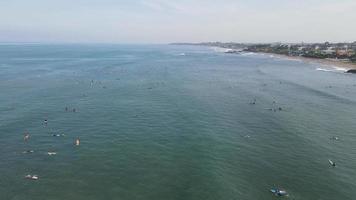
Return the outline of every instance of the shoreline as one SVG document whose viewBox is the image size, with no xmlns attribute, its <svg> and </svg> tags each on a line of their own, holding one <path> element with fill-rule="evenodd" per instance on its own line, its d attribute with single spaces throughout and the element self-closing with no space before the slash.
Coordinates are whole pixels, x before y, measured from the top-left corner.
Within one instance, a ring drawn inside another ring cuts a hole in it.
<svg viewBox="0 0 356 200">
<path fill-rule="evenodd" d="M 310 64 L 319 64 L 326 65 L 332 67 L 336 67 L 342 69 L 346 72 L 349 70 L 355 70 L 356 68 L 356 63 L 346 62 L 341 60 L 331 59 L 310 58 L 306 57 L 298 56 L 292 56 L 280 54 L 273 53 L 257 52 L 252 52 L 261 54 L 270 55 L 281 58 L 289 59 L 293 59 L 297 60 Z"/>
<path fill-rule="evenodd" d="M 211 46 L 211 48 L 218 48 L 225 51 L 221 51 L 222 52 L 227 53 L 226 51 L 231 50 L 235 50 L 239 52 L 237 54 L 245 52 L 248 53 L 253 53 L 267 55 L 273 56 L 277 58 L 293 60 L 296 60 L 310 64 L 318 64 L 323 65 L 334 68 L 336 70 L 347 72 L 350 70 L 356 70 L 356 63 L 354 63 L 350 61 L 346 61 L 341 59 L 323 58 L 315 58 L 299 56 L 286 55 L 282 54 L 267 52 L 266 52 L 244 51 L 240 49 L 227 48 L 223 47 L 215 46 Z M 230 54 L 234 54 L 233 52 Z"/>
</svg>

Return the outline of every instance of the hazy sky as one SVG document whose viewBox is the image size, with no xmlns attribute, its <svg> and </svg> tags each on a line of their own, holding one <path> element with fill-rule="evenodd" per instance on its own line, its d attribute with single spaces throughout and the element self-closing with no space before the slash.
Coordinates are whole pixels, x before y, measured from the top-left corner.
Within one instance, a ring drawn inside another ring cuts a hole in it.
<svg viewBox="0 0 356 200">
<path fill-rule="evenodd" d="M 127 43 L 157 43 L 180 42 L 221 41 L 250 42 L 298 42 L 303 41 L 307 42 L 322 41 L 356 41 L 356 0 L 0 0 L 0 42 L 104 42 Z"/>
</svg>

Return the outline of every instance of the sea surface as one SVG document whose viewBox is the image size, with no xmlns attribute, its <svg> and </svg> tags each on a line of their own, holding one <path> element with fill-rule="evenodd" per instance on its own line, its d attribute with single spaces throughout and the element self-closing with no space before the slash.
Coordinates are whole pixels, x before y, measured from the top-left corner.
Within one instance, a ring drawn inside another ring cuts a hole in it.
<svg viewBox="0 0 356 200">
<path fill-rule="evenodd" d="M 294 59 L 277 58 L 272 56 L 252 53 L 226 54 L 209 47 L 161 45 L 79 45 L 1 44 L 0 52 L 0 200 L 241 200 L 272 200 L 276 199 L 307 200 L 356 200 L 356 76 L 328 66 L 307 63 Z M 268 190 L 275 187 L 282 188 L 289 192 L 289 197 L 277 197 Z M 29 174 L 39 176 L 39 180 L 30 180 L 23 178 Z M 25 132 L 30 133 L 30 138 L 26 143 L 23 138 Z M 73 145 L 76 138 L 80 139 L 80 146 Z M 336 168 L 329 165 L 329 159 L 336 163 Z M 31 149 L 34 153 L 22 153 Z M 46 152 L 58 152 L 51 156 Z"/>
</svg>

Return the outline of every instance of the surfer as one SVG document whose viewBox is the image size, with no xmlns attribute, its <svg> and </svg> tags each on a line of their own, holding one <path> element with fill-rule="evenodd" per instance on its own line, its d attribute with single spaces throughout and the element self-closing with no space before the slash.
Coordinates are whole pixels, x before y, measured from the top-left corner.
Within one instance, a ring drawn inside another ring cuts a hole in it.
<svg viewBox="0 0 356 200">
<path fill-rule="evenodd" d="M 30 135 L 27 131 L 24 135 L 24 141 L 27 142 L 29 140 L 30 136 Z"/>
<path fill-rule="evenodd" d="M 329 162 L 331 166 L 336 167 L 336 163 L 329 159 Z"/>
<path fill-rule="evenodd" d="M 256 99 L 254 99 L 251 103 L 250 101 L 250 105 L 255 105 L 256 103 Z"/>
<path fill-rule="evenodd" d="M 78 137 L 75 141 L 75 146 L 79 146 L 80 145 L 80 141 Z"/>
<path fill-rule="evenodd" d="M 51 136 L 56 137 L 64 137 L 66 135 L 64 134 L 54 134 Z"/>
<path fill-rule="evenodd" d="M 339 137 L 335 136 L 334 136 L 329 139 L 333 140 L 339 140 Z"/>
<path fill-rule="evenodd" d="M 31 174 L 25 176 L 26 179 L 34 180 L 38 180 L 39 179 L 38 175 L 29 175 Z"/>
<path fill-rule="evenodd" d="M 22 152 L 24 154 L 33 153 L 35 151 L 31 150 L 27 150 Z"/>
<path fill-rule="evenodd" d="M 285 190 L 276 188 L 272 189 L 270 191 L 277 196 L 287 196 L 288 194 Z"/>
</svg>

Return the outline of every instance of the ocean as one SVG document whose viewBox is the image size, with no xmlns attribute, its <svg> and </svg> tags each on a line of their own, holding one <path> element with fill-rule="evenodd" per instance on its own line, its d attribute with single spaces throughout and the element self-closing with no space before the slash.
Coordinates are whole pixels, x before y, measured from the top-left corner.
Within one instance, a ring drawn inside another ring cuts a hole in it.
<svg viewBox="0 0 356 200">
<path fill-rule="evenodd" d="M 7 200 L 238 200 L 271 200 L 275 199 L 324 200 L 351 200 L 356 198 L 356 76 L 345 73 L 336 68 L 296 60 L 251 53 L 225 54 L 209 47 L 164 45 L 52 44 L 1 44 L 0 52 L 0 200 Z M 269 190 L 276 187 L 288 191 L 289 197 L 277 197 Z M 38 180 L 24 179 L 27 174 L 40 176 Z M 26 142 L 23 135 L 28 132 L 31 138 Z M 73 145 L 76 138 L 80 138 L 80 146 Z M 336 163 L 335 168 L 329 164 L 329 159 Z M 57 155 L 47 155 L 54 151 Z"/>
</svg>

